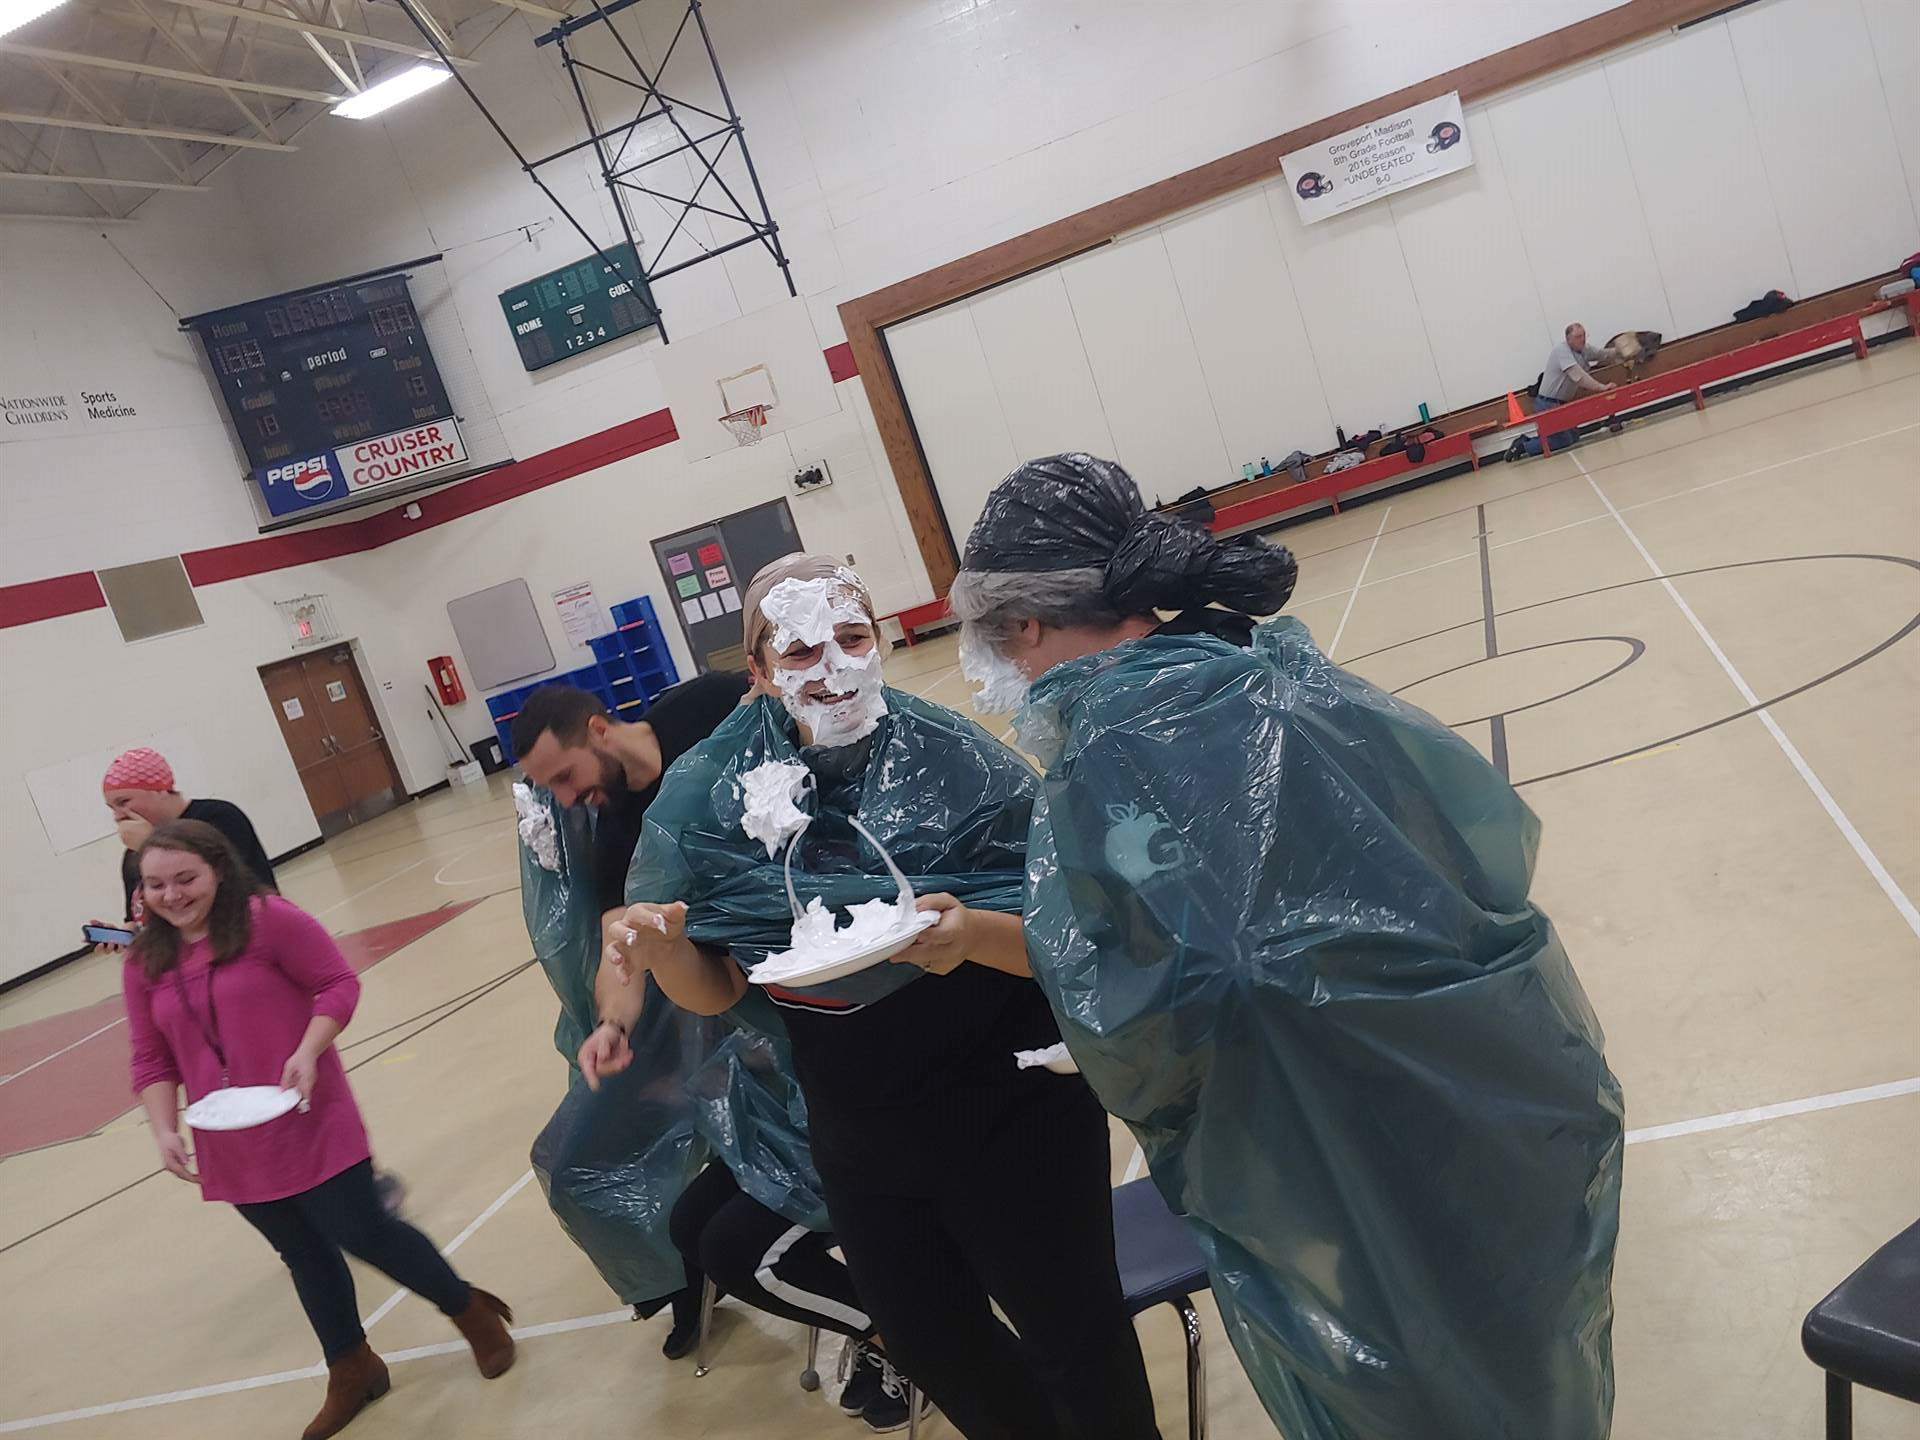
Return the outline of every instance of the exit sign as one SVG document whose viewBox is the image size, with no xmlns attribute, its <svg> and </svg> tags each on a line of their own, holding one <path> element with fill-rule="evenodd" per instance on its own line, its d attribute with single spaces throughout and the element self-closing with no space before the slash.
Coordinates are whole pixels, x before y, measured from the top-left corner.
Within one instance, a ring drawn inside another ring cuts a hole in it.
<svg viewBox="0 0 1920 1440">
<path fill-rule="evenodd" d="M 605 250 L 612 264 L 596 255 L 500 293 L 499 299 L 525 369 L 531 371 L 584 352 L 627 334 L 657 326 L 659 317 L 632 246 L 624 243 Z"/>
</svg>

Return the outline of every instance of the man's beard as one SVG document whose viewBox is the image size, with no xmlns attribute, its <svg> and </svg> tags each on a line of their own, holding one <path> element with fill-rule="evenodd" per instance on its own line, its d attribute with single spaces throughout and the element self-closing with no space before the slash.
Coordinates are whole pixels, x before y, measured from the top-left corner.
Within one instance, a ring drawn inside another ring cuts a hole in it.
<svg viewBox="0 0 1920 1440">
<path fill-rule="evenodd" d="M 623 765 L 617 760 L 607 755 L 599 755 L 600 771 L 599 787 L 608 803 L 615 803 L 625 798 L 631 792 Z"/>
</svg>

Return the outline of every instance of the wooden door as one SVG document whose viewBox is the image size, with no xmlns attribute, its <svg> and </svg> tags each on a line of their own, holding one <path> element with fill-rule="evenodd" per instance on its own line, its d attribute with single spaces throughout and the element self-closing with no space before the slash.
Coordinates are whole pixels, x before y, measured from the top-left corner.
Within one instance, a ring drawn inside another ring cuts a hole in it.
<svg viewBox="0 0 1920 1440">
<path fill-rule="evenodd" d="M 401 780 L 388 749 L 350 647 L 342 645 L 300 657 L 303 670 L 328 735 L 354 824 L 396 807 L 406 797 Z"/>
<path fill-rule="evenodd" d="M 324 836 L 332 835 L 395 807 L 407 797 L 349 647 L 339 646 L 322 653 L 300 656 L 262 668 L 259 672 L 308 799 Z"/>
</svg>

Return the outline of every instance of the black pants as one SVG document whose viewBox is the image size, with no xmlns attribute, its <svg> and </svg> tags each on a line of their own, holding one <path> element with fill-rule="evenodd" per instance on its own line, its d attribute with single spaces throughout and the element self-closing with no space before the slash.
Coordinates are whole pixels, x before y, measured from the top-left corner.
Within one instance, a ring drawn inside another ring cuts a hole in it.
<svg viewBox="0 0 1920 1440">
<path fill-rule="evenodd" d="M 353 1281 L 342 1251 L 370 1264 L 451 1316 L 461 1313 L 469 1302 L 469 1288 L 425 1235 L 387 1212 L 376 1193 L 371 1160 L 364 1160 L 311 1189 L 278 1201 L 235 1205 L 240 1214 L 272 1244 L 290 1270 L 298 1297 L 330 1365 L 350 1353 L 364 1341 Z"/>
<path fill-rule="evenodd" d="M 835 1232 L 892 1360 L 923 1389 L 967 1440 L 1158 1440 L 1153 1403 L 1136 1334 L 1122 1302 L 1114 1251 L 1107 1116 L 1083 1081 L 1034 1069 L 1020 1078 L 1021 1099 L 986 1122 L 898 1126 L 879 1142 L 899 1159 L 898 1180 L 881 1182 L 871 1165 L 839 1167 L 818 1146 L 823 1118 L 815 1108 L 816 1155 Z M 995 1300 L 1019 1335 L 994 1316 Z M 840 1130 L 845 1116 L 826 1122 Z"/>
<path fill-rule="evenodd" d="M 743 1192 L 726 1164 L 710 1163 L 685 1190 L 670 1215 L 670 1234 L 691 1274 L 704 1273 L 720 1290 L 768 1313 L 859 1339 L 873 1335 L 873 1323 L 861 1305 L 848 1268 L 831 1254 L 831 1238 L 798 1226 Z"/>
</svg>

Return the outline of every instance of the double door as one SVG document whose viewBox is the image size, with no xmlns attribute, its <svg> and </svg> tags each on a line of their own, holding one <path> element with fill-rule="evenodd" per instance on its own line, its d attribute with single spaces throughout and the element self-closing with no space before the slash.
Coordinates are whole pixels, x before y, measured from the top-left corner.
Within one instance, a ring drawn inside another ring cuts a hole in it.
<svg viewBox="0 0 1920 1440">
<path fill-rule="evenodd" d="M 396 807 L 408 798 L 349 645 L 337 645 L 261 668 L 259 673 L 322 834 L 328 837 Z"/>
<path fill-rule="evenodd" d="M 700 672 L 744 670 L 742 598 L 749 582 L 764 565 L 803 548 L 787 501 L 779 499 L 652 542 L 656 558 L 671 587 L 672 603 Z"/>
</svg>

